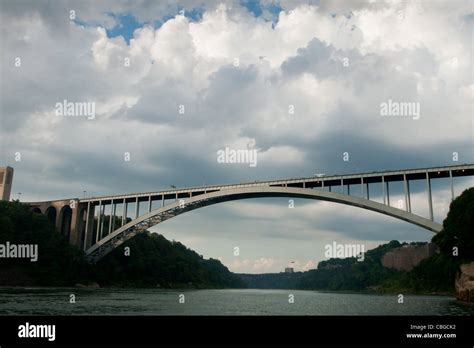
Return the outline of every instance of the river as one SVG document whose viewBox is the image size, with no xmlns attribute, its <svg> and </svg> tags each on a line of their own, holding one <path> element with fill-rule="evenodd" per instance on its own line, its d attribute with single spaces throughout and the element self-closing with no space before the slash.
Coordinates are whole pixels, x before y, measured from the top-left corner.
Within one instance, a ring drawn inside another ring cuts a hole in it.
<svg viewBox="0 0 474 348">
<path fill-rule="evenodd" d="M 404 296 L 403 304 L 398 304 L 398 296 L 392 295 L 334 293 L 313 291 L 287 290 L 256 290 L 252 289 L 220 290 L 171 290 L 149 289 L 110 289 L 46 288 L 1 288 L 0 293 L 0 315 L 411 315 L 474 315 L 474 306 L 461 303 L 450 297 L 408 295 Z M 75 298 L 75 303 L 70 303 L 72 293 Z M 290 303 L 292 298 L 294 303 Z"/>
</svg>

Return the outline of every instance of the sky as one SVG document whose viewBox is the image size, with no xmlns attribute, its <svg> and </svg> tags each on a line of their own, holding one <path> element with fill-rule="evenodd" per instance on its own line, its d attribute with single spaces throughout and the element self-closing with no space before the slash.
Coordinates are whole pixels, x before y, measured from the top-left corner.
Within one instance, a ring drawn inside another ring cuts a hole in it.
<svg viewBox="0 0 474 348">
<path fill-rule="evenodd" d="M 12 198 L 30 201 L 89 196 L 160 190 L 167 188 L 310 176 L 316 173 L 340 174 L 473 163 L 473 26 L 474 20 L 473 1 L 216 1 L 212 0 L 166 1 L 58 1 L 0 0 L 0 117 L 0 166 L 11 165 L 15 170 Z M 278 272 L 291 265 L 296 270 L 313 269 L 324 257 L 324 246 L 333 243 L 363 244 L 366 250 L 391 240 L 430 241 L 432 233 L 414 225 L 359 208 L 325 202 L 296 199 L 293 209 L 284 198 L 244 200 L 219 204 L 190 212 L 155 227 L 151 230 L 182 243 L 206 257 L 218 258 L 233 272 L 259 273 Z M 218 163 L 216 153 L 223 148 L 257 150 L 258 163 L 254 168 L 245 163 Z M 435 221 L 443 222 L 451 200 L 448 180 L 433 181 Z M 58 115 L 57 104 L 65 100 L 74 103 L 94 103 L 94 117 Z M 415 213 L 426 217 L 428 208 L 424 182 L 412 182 L 412 205 Z M 382 103 L 410 103 L 419 108 L 419 115 L 382 116 Z M 472 179 L 455 180 L 455 195 L 474 184 Z M 390 188 L 393 202 L 403 198 L 403 187 L 395 184 Z M 381 188 L 371 187 L 373 197 L 380 200 Z"/>
</svg>

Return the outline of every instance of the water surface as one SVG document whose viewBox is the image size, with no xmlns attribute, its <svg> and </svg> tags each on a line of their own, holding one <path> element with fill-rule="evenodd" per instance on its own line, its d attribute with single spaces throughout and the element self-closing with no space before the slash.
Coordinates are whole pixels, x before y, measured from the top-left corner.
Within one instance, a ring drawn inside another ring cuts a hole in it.
<svg viewBox="0 0 474 348">
<path fill-rule="evenodd" d="M 0 292 L 0 315 L 474 315 L 474 306 L 462 303 L 450 297 L 405 295 L 403 304 L 399 304 L 397 295 L 353 294 L 292 290 L 256 290 L 252 289 L 220 290 L 172 290 L 150 289 L 104 289 L 50 288 L 17 288 L 13 289 L 3 288 Z M 69 303 L 71 293 L 75 295 L 76 304 Z M 294 303 L 289 303 L 289 294 L 294 295 Z M 184 303 L 179 302 L 180 294 L 184 294 Z"/>
</svg>

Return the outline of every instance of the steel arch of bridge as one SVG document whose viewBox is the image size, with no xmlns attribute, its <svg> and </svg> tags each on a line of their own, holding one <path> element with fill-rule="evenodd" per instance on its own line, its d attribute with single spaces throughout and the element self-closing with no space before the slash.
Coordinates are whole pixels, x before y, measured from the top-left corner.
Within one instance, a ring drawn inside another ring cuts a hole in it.
<svg viewBox="0 0 474 348">
<path fill-rule="evenodd" d="M 140 232 L 178 215 L 203 207 L 223 202 L 254 198 L 275 197 L 286 197 L 312 199 L 332 202 L 354 206 L 386 215 L 414 224 L 436 233 L 442 230 L 442 225 L 433 221 L 407 211 L 384 204 L 356 196 L 352 196 L 341 193 L 303 188 L 290 187 L 257 186 L 255 187 L 247 187 L 226 189 L 203 194 L 194 197 L 186 198 L 153 210 L 125 224 L 100 240 L 86 251 L 87 257 L 91 262 L 96 262 L 120 245 Z"/>
</svg>

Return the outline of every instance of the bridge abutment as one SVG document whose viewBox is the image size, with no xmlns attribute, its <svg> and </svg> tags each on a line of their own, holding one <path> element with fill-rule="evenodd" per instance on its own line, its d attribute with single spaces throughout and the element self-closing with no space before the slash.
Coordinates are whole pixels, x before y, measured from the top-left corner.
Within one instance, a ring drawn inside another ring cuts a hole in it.
<svg viewBox="0 0 474 348">
<path fill-rule="evenodd" d="M 81 240 L 79 216 L 80 214 L 80 204 L 78 199 L 70 199 L 66 200 L 49 201 L 37 203 L 28 203 L 35 211 L 41 211 L 41 213 L 47 216 L 51 223 L 54 223 L 57 230 L 67 238 L 69 243 L 74 245 L 81 246 Z"/>
</svg>

